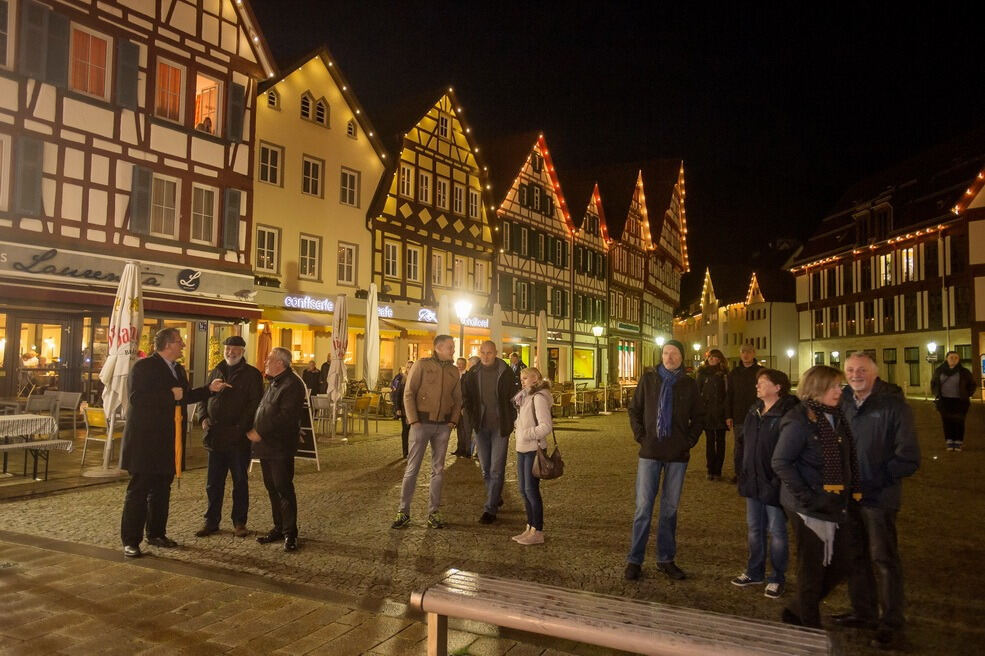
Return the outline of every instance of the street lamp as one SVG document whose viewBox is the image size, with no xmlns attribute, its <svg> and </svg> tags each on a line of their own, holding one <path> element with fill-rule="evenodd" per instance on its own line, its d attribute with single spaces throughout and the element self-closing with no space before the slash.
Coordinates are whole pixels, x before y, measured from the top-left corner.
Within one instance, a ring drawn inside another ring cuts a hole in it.
<svg viewBox="0 0 985 656">
<path fill-rule="evenodd" d="M 936 342 L 932 341 L 927 344 L 927 349 L 928 353 L 927 357 L 927 361 L 932 363 L 937 361 L 937 354 L 938 346 Z"/>
<path fill-rule="evenodd" d="M 693 342 L 692 347 L 694 352 L 694 356 L 695 368 L 697 368 L 697 364 L 700 359 L 699 352 L 701 348 L 701 344 L 698 342 Z"/>
<path fill-rule="evenodd" d="M 470 316 L 472 309 L 472 303 L 465 299 L 461 299 L 455 302 L 454 307 L 457 316 L 459 320 L 460 328 L 460 351 L 461 357 L 465 357 L 464 330 L 464 321 Z"/>
<path fill-rule="evenodd" d="M 794 356 L 795 352 L 793 348 L 789 348 L 785 351 L 788 358 L 788 378 L 792 378 L 792 357 Z"/>
<path fill-rule="evenodd" d="M 831 363 L 832 365 L 839 364 L 839 360 L 840 352 L 836 350 L 831 352 Z"/>
</svg>

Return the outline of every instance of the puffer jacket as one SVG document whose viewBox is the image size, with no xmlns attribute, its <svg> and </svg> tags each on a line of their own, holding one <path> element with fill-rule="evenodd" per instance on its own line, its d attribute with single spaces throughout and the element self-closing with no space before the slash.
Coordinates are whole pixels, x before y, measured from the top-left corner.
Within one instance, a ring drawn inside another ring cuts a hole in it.
<svg viewBox="0 0 985 656">
<path fill-rule="evenodd" d="M 784 395 L 778 399 L 768 411 L 763 413 L 764 404 L 761 400 L 756 402 L 755 406 L 748 411 L 743 426 L 744 441 L 741 468 L 738 474 L 738 492 L 741 496 L 757 500 L 768 505 L 780 506 L 780 480 L 771 466 L 772 456 L 780 435 L 780 422 L 787 412 L 798 405 L 798 399 L 789 395 Z"/>
<path fill-rule="evenodd" d="M 547 449 L 547 437 L 553 430 L 551 411 L 553 400 L 550 390 L 546 386 L 542 386 L 532 393 L 524 393 L 518 410 L 515 427 L 516 435 L 516 451 L 520 453 L 532 452 L 539 448 Z"/>
<path fill-rule="evenodd" d="M 413 424 L 419 422 L 429 424 L 458 423 L 462 406 L 462 396 L 459 371 L 452 360 L 444 361 L 432 356 L 417 361 L 411 369 L 404 390 L 404 408 L 407 424 Z"/>
<path fill-rule="evenodd" d="M 301 419 L 307 392 L 303 382 L 292 369 L 288 369 L 272 378 L 259 404 L 255 417 L 254 428 L 262 440 L 252 444 L 253 457 L 261 459 L 274 459 L 293 458 L 299 445 Z"/>
<path fill-rule="evenodd" d="M 628 412 L 634 437 L 640 445 L 639 457 L 666 462 L 688 462 L 690 449 L 697 443 L 704 428 L 704 408 L 695 381 L 682 373 L 673 388 L 671 434 L 662 440 L 657 438 L 657 419 L 662 381 L 657 371 L 652 369 L 645 372 L 638 384 Z"/>
</svg>

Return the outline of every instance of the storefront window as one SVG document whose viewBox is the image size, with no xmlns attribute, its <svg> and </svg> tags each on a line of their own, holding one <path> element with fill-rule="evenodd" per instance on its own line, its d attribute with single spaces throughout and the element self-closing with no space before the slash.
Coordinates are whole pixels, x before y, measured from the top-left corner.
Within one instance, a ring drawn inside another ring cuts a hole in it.
<svg viewBox="0 0 985 656">
<path fill-rule="evenodd" d="M 575 379 L 591 379 L 595 377 L 595 357 L 596 353 L 594 349 L 582 349 L 576 348 L 574 351 L 573 363 Z"/>
</svg>

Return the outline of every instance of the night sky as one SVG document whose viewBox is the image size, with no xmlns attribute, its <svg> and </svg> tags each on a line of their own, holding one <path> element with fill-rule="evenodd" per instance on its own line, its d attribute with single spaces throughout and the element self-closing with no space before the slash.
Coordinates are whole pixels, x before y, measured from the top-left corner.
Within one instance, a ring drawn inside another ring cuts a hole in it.
<svg viewBox="0 0 985 656">
<path fill-rule="evenodd" d="M 761 3 L 754 10 L 736 3 L 567 3 L 324 2 L 291 0 L 254 0 L 253 6 L 277 61 L 290 62 L 323 42 L 329 47 L 369 114 L 403 98 L 453 85 L 480 145 L 500 136 L 533 129 L 544 131 L 564 186 L 564 169 L 654 157 L 679 157 L 685 160 L 691 269 L 702 270 L 707 263 L 748 263 L 751 254 L 776 237 L 806 238 L 851 183 L 935 144 L 985 124 L 979 17 L 941 3 L 928 3 L 925 13 L 898 14 L 903 4 Z"/>
</svg>

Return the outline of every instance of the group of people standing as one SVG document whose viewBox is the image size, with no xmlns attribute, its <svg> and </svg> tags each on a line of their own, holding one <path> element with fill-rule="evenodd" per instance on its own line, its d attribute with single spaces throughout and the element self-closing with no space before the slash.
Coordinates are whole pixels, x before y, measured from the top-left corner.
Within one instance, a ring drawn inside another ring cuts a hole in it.
<svg viewBox="0 0 985 656">
<path fill-rule="evenodd" d="M 636 508 L 625 576 L 629 580 L 640 579 L 656 496 L 660 495 L 656 545 L 658 570 L 676 581 L 687 577 L 675 561 L 677 513 L 690 451 L 706 431 L 709 480 L 720 480 L 726 428 L 736 431 L 735 468 L 739 495 L 745 497 L 749 554 L 745 570 L 730 583 L 742 587 L 765 585 L 765 595 L 774 599 L 783 595 L 789 555 L 787 529 L 789 519 L 797 540 L 797 596 L 782 612 L 784 622 L 820 628 L 820 603 L 841 581 L 848 580 L 852 611 L 832 618 L 837 625 L 875 630 L 872 646 L 890 650 L 902 644 L 904 623 L 902 571 L 897 541 L 896 518 L 901 502 L 902 479 L 916 472 L 921 458 L 911 412 L 899 387 L 879 380 L 877 364 L 869 354 L 857 351 L 847 359 L 844 371 L 821 365 L 810 368 L 801 378 L 796 399 L 790 395 L 790 379 L 783 372 L 758 366 L 753 348 L 743 347 L 739 365 L 730 373 L 721 351 L 712 351 L 694 380 L 684 374 L 684 347 L 674 339 L 663 345 L 660 365 L 642 376 L 629 409 L 630 426 L 640 446 L 636 482 Z M 773 572 L 766 577 L 767 551 Z"/>
</svg>

